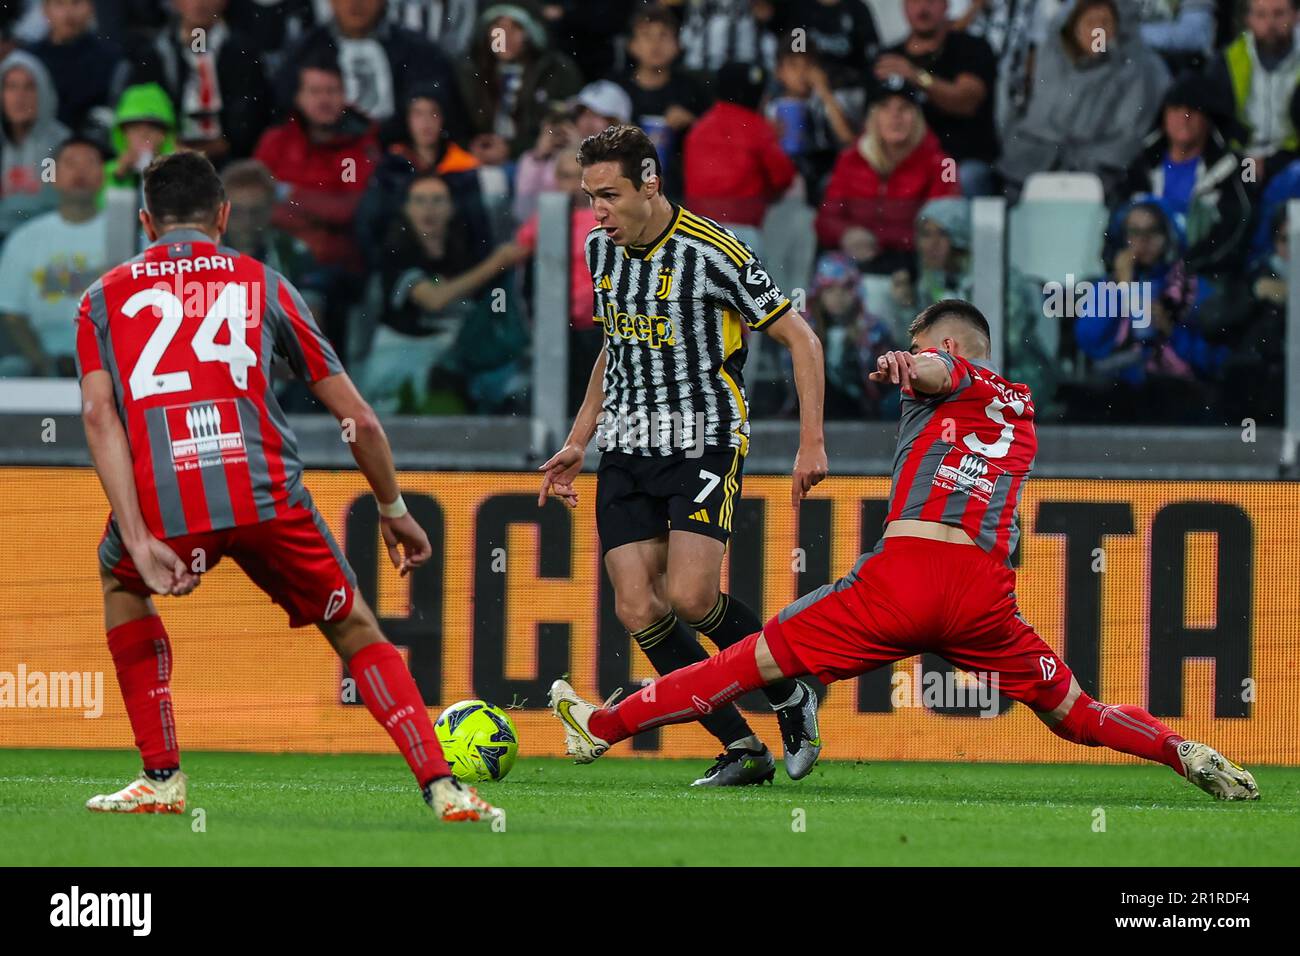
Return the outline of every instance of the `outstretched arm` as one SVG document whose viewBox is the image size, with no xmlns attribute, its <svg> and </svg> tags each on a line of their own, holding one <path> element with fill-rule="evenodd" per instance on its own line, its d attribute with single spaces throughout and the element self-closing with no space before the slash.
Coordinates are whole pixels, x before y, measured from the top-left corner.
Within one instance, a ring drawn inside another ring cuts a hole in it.
<svg viewBox="0 0 1300 956">
<path fill-rule="evenodd" d="M 898 384 L 905 394 L 918 393 L 928 395 L 945 394 L 952 390 L 951 372 L 944 361 L 931 354 L 916 354 L 906 351 L 889 351 L 877 358 L 877 370 L 868 376 L 874 382 Z"/>
</svg>

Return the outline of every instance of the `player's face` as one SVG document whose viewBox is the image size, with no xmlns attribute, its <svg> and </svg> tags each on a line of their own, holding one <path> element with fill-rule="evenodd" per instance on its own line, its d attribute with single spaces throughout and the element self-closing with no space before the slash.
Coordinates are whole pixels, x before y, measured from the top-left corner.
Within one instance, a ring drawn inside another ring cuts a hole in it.
<svg viewBox="0 0 1300 956">
<path fill-rule="evenodd" d="M 94 14 L 93 0 L 45 0 L 44 12 L 49 23 L 51 37 L 57 40 L 79 36 L 90 27 Z"/>
<path fill-rule="evenodd" d="M 341 77 L 329 71 L 310 69 L 304 69 L 301 74 L 299 90 L 296 99 L 296 105 L 310 124 L 318 126 L 331 126 L 338 122 L 344 108 L 344 95 Z"/>
<path fill-rule="evenodd" d="M 506 16 L 498 16 L 489 27 L 490 48 L 497 58 L 505 62 L 515 62 L 523 56 L 526 42 L 526 35 L 523 28 L 513 18 Z"/>
<path fill-rule="evenodd" d="M 103 183 L 104 164 L 98 151 L 87 144 L 76 143 L 66 147 L 58 154 L 55 187 L 58 192 L 71 199 L 89 200 L 97 196 Z"/>
<path fill-rule="evenodd" d="M 5 74 L 3 88 L 3 105 L 5 118 L 12 123 L 24 124 L 34 122 L 38 115 L 38 88 L 34 77 L 25 69 L 18 67 L 11 69 Z"/>
<path fill-rule="evenodd" d="M 651 186 L 647 185 L 640 188 L 625 176 L 619 163 L 611 161 L 594 164 L 583 169 L 581 188 L 591 200 L 593 212 L 599 225 L 616 245 L 639 244 L 649 237 L 643 235 L 651 215 Z"/>
<path fill-rule="evenodd" d="M 628 49 L 633 59 L 641 66 L 650 69 L 661 69 L 671 64 L 677 57 L 679 50 L 677 36 L 666 26 L 659 23 L 647 23 L 637 27 L 629 44 Z"/>
<path fill-rule="evenodd" d="M 415 146 L 427 148 L 436 145 L 440 138 L 443 126 L 442 116 L 440 108 L 434 100 L 425 98 L 417 98 L 411 102 L 407 115 L 411 138 Z"/>
<path fill-rule="evenodd" d="M 348 35 L 357 35 L 369 32 L 378 21 L 383 9 L 384 0 L 331 0 L 331 6 L 334 17 L 342 31 Z"/>
</svg>

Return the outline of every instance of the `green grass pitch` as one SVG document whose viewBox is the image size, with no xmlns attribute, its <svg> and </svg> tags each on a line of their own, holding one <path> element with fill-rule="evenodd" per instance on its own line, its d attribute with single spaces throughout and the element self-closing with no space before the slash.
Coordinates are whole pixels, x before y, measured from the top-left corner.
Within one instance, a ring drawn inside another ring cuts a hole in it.
<svg viewBox="0 0 1300 956">
<path fill-rule="evenodd" d="M 189 811 L 183 816 L 90 814 L 82 806 L 87 796 L 122 786 L 139 766 L 133 751 L 7 750 L 0 752 L 0 858 L 8 865 L 718 865 L 1293 865 L 1300 856 L 1300 768 L 1257 768 L 1263 799 L 1255 804 L 1220 804 L 1161 767 L 825 762 L 803 782 L 791 783 L 779 769 L 776 785 L 738 790 L 691 790 L 687 785 L 708 761 L 607 759 L 583 768 L 557 759 L 521 759 L 506 782 L 482 787 L 480 792 L 509 811 L 504 833 L 479 825 L 439 825 L 420 799 L 399 757 L 190 753 L 184 760 L 190 778 Z"/>
</svg>

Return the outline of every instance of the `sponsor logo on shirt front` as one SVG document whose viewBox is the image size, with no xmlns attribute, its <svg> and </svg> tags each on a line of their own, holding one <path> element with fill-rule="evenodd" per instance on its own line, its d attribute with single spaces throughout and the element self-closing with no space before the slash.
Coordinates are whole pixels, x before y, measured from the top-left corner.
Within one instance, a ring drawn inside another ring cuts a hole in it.
<svg viewBox="0 0 1300 956">
<path fill-rule="evenodd" d="M 981 456 L 964 452 L 954 447 L 940 463 L 932 482 L 934 486 L 947 491 L 960 491 L 986 504 L 990 501 L 997 479 L 1002 473 Z"/>
<path fill-rule="evenodd" d="M 173 468 L 177 473 L 213 466 L 242 463 L 248 460 L 236 401 L 229 399 L 167 407 L 165 411 Z"/>
</svg>

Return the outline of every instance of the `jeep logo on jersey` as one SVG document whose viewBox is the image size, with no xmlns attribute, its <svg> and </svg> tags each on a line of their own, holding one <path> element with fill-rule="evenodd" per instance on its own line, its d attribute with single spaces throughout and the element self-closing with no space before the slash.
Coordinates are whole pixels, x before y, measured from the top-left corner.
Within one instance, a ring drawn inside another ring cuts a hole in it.
<svg viewBox="0 0 1300 956">
<path fill-rule="evenodd" d="M 237 403 L 230 398 L 212 402 L 168 407 L 164 409 L 174 471 L 181 472 L 217 465 L 242 463 L 247 460 L 244 438 Z"/>
<path fill-rule="evenodd" d="M 676 344 L 675 330 L 670 319 L 663 316 L 649 316 L 638 313 L 619 312 L 612 303 L 607 305 L 603 321 L 606 333 L 610 338 L 645 342 L 650 348 L 659 349 L 663 345 L 672 346 Z"/>
</svg>

